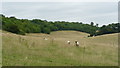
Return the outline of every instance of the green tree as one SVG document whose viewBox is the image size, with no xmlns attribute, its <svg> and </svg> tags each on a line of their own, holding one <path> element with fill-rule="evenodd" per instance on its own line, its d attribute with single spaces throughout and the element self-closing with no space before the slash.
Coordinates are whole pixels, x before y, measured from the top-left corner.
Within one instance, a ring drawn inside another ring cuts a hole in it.
<svg viewBox="0 0 120 68">
<path fill-rule="evenodd" d="M 95 23 L 91 22 L 91 26 L 94 26 L 94 24 Z"/>
</svg>

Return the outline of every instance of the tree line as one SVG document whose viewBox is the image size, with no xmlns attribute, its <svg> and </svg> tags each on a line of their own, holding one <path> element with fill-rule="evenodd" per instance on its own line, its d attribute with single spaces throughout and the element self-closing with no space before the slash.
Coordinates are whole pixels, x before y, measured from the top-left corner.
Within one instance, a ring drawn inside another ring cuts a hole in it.
<svg viewBox="0 0 120 68">
<path fill-rule="evenodd" d="M 18 19 L 12 16 L 13 17 L 5 17 L 5 16 L 1 14 L 1 16 L 0 16 L 2 20 L 2 30 L 4 30 L 14 33 L 24 35 L 27 33 L 42 33 L 51 34 L 49 33 L 53 31 L 68 30 L 73 30 L 83 32 L 88 33 L 91 35 L 89 36 L 97 35 L 95 36 L 99 35 L 111 33 L 116 33 L 120 32 L 120 29 L 117 27 L 120 27 L 120 24 L 119 23 L 115 23 L 107 25 L 103 25 L 102 27 L 98 27 L 98 24 L 94 24 L 92 21 L 90 24 L 84 24 L 81 22 L 74 22 L 58 21 L 54 21 L 56 22 L 51 21 L 36 19 L 31 20 L 25 19 Z"/>
</svg>

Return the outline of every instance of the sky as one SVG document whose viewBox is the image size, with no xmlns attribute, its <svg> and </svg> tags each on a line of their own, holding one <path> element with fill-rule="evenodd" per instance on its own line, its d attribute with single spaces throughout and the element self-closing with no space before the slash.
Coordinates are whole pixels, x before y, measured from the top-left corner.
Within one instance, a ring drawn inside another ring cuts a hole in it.
<svg viewBox="0 0 120 68">
<path fill-rule="evenodd" d="M 118 2 L 120 0 L 3 0 L 3 2 Z"/>
<path fill-rule="evenodd" d="M 14 2 L 9 2 L 6 0 L 6 1 L 2 3 L 2 12 L 0 12 L 0 13 L 4 14 L 4 15 L 9 17 L 11 16 L 15 16 L 16 18 L 23 19 L 39 19 L 51 21 L 62 21 L 79 22 L 88 23 L 93 22 L 99 24 L 99 26 L 106 25 L 114 22 L 118 22 L 118 2 L 46 2 L 48 1 L 44 2 L 16 2 L 12 1 Z"/>
</svg>

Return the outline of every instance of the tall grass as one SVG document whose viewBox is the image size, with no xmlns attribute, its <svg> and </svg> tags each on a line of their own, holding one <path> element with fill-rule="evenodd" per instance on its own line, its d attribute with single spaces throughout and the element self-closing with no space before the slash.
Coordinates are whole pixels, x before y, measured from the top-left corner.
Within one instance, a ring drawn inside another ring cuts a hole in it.
<svg viewBox="0 0 120 68">
<path fill-rule="evenodd" d="M 2 67 L 2 31 L 0 29 L 0 67 Z"/>
<path fill-rule="evenodd" d="M 117 66 L 118 64 L 118 60 L 117 39 L 117 34 L 101 36 L 97 37 L 88 38 L 87 36 L 88 34 L 80 32 L 74 31 L 56 31 L 58 32 L 54 32 L 49 35 L 45 34 L 29 34 L 25 36 L 18 35 L 10 33 L 4 33 L 3 36 L 3 65 L 6 66 Z M 80 47 L 78 47 L 74 46 L 74 41 L 77 40 L 80 42 Z M 69 40 L 71 41 L 71 44 L 69 45 L 65 42 Z M 47 38 L 49 40 L 44 40 L 43 38 Z"/>
</svg>

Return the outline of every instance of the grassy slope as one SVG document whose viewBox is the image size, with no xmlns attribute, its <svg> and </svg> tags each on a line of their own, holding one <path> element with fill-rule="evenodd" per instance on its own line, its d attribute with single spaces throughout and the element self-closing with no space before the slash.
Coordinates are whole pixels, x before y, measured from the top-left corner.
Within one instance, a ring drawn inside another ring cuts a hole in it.
<svg viewBox="0 0 120 68">
<path fill-rule="evenodd" d="M 112 34 L 95 37 L 88 38 L 87 36 L 88 34 L 80 32 L 74 31 L 56 31 L 58 32 L 53 32 L 49 35 L 45 34 L 27 34 L 27 36 L 23 36 L 10 33 L 6 32 L 3 32 L 3 65 L 6 66 L 15 66 L 13 65 L 20 66 L 24 66 L 22 65 L 29 66 L 60 66 L 60 65 L 64 66 L 68 65 L 67 66 L 88 66 L 114 66 L 119 64 L 117 64 L 118 60 L 118 44 L 117 34 Z M 77 40 L 81 43 L 80 44 L 81 47 L 78 47 L 74 46 L 74 41 Z M 69 39 L 71 41 L 71 45 L 69 45 L 66 43 Z M 42 38 L 46 37 L 49 40 L 45 40 Z"/>
<path fill-rule="evenodd" d="M 0 29 L 0 68 L 2 65 L 2 31 Z"/>
</svg>

